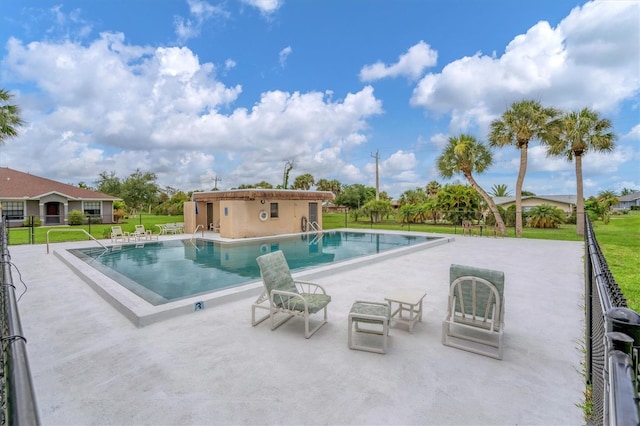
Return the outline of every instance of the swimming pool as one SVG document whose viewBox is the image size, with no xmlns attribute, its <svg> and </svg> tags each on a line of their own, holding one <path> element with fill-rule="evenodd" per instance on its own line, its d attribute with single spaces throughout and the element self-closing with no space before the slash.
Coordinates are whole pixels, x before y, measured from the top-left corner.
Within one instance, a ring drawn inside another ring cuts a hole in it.
<svg viewBox="0 0 640 426">
<path fill-rule="evenodd" d="M 249 297 L 257 297 L 263 290 L 256 259 L 259 255 L 275 250 L 282 250 L 297 278 L 309 281 L 372 262 L 455 241 L 455 237 L 414 232 L 339 229 L 317 234 L 299 234 L 273 238 L 260 238 L 243 240 L 191 239 L 187 236 L 165 236 L 158 242 L 133 243 L 110 247 L 106 251 L 89 241 L 70 243 L 54 248 L 53 253 L 100 296 L 134 324 L 139 327 Z M 143 284 L 146 279 L 153 283 L 147 287 Z"/>
<path fill-rule="evenodd" d="M 73 249 L 69 252 L 140 297 L 155 306 L 189 297 L 240 285 L 261 278 L 256 257 L 272 251 L 282 250 L 292 271 L 302 270 L 431 241 L 438 237 L 339 231 L 332 231 L 317 235 L 309 234 L 237 243 L 230 243 L 201 239 L 190 240 L 185 239 L 110 247 L 108 251 L 100 248 Z"/>
</svg>

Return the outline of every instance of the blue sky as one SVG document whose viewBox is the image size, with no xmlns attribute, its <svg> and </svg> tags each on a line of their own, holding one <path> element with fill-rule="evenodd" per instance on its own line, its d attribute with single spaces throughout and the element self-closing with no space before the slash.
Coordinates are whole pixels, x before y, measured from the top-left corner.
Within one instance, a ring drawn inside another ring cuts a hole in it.
<svg viewBox="0 0 640 426">
<path fill-rule="evenodd" d="M 101 171 L 114 172 L 123 179 L 137 169 L 157 173 L 158 184 L 184 190 L 211 189 L 217 176 L 219 190 L 265 181 L 280 185 L 286 161 L 295 161 L 290 180 L 306 172 L 316 177 L 375 186 L 375 153 L 379 153 L 380 188 L 393 197 L 434 180 L 444 183 L 434 166 L 449 136 L 469 133 L 486 142 L 489 123 L 503 113 L 512 102 L 530 98 L 567 111 L 590 107 L 612 120 L 618 139 L 614 153 L 587 153 L 583 162 L 586 197 L 603 190 L 640 189 L 640 1 L 494 0 L 319 0 L 228 0 L 224 1 L 134 0 L 87 1 L 3 0 L 0 21 L 0 87 L 12 91 L 27 123 L 20 136 L 0 146 L 0 165 L 65 182 L 93 184 Z M 575 194 L 574 164 L 546 157 L 543 148 L 532 141 L 524 189 L 540 195 Z M 520 154 L 514 147 L 493 150 L 495 164 L 476 179 L 486 190 L 499 183 L 514 191 Z"/>
</svg>

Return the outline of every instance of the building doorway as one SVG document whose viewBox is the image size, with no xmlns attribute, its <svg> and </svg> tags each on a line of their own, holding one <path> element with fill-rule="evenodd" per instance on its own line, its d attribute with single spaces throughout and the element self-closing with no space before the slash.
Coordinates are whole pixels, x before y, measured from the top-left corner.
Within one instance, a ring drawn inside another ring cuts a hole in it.
<svg viewBox="0 0 640 426">
<path fill-rule="evenodd" d="M 45 224 L 61 224 L 60 211 L 60 203 L 56 202 L 49 202 L 45 204 L 46 217 L 45 215 Z"/>
<path fill-rule="evenodd" d="M 318 220 L 318 203 L 313 202 L 309 202 L 309 210 L 308 215 L 309 219 L 309 223 L 314 225 L 317 226 L 319 225 Z"/>
</svg>

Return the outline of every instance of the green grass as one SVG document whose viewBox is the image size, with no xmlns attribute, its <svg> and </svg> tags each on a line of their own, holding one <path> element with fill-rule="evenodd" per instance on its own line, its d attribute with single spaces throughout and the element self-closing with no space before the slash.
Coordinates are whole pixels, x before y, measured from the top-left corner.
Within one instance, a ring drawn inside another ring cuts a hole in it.
<svg viewBox="0 0 640 426">
<path fill-rule="evenodd" d="M 90 225 L 70 226 L 40 227 L 34 228 L 34 234 L 33 236 L 35 244 L 43 244 L 47 242 L 47 234 L 49 234 L 49 242 L 82 241 L 88 240 L 87 235 L 81 232 L 73 232 L 81 229 L 87 232 L 97 239 L 102 239 L 109 238 L 112 224 L 92 224 Z M 140 215 L 123 221 L 119 224 L 123 231 L 132 233 L 135 229 L 135 225 L 143 224 L 145 229 L 152 230 L 155 234 L 160 230 L 154 225 L 159 224 L 177 222 L 184 222 L 183 215 L 175 216 Z M 31 228 L 9 228 L 9 245 L 29 244 Z"/>
<path fill-rule="evenodd" d="M 598 222 L 594 223 L 594 231 L 599 245 L 607 261 L 609 268 L 627 300 L 629 308 L 640 313 L 640 286 L 638 280 L 640 276 L 640 211 L 633 214 L 612 217 L 609 224 Z"/>
<path fill-rule="evenodd" d="M 345 214 L 323 214 L 323 225 L 324 229 L 346 228 L 360 228 L 379 229 L 398 230 L 436 233 L 461 234 L 461 227 L 445 224 L 412 224 L 402 226 L 393 219 L 385 220 L 383 222 L 374 224 L 367 220 L 360 220 L 356 222 L 349 220 L 345 223 Z M 576 225 L 561 225 L 561 227 L 556 229 L 541 229 L 523 228 L 523 238 L 555 240 L 582 241 L 583 238 L 576 236 Z M 507 237 L 515 237 L 515 230 L 511 228 L 507 230 Z M 492 229 L 488 229 L 489 235 L 493 235 Z M 487 234 L 485 229 L 483 235 Z"/>
</svg>

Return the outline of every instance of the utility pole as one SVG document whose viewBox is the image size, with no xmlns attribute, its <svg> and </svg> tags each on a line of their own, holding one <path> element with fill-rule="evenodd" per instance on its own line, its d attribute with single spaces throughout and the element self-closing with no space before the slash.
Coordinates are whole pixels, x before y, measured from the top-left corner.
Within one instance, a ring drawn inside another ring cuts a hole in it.
<svg viewBox="0 0 640 426">
<path fill-rule="evenodd" d="M 222 179 L 217 176 L 213 178 L 214 182 L 214 186 L 213 190 L 216 191 L 218 190 L 217 185 L 217 183 L 222 181 Z"/>
<path fill-rule="evenodd" d="M 379 201 L 379 151 L 377 150 L 374 156 L 372 153 L 372 157 L 374 157 L 376 161 L 376 201 Z"/>
</svg>

